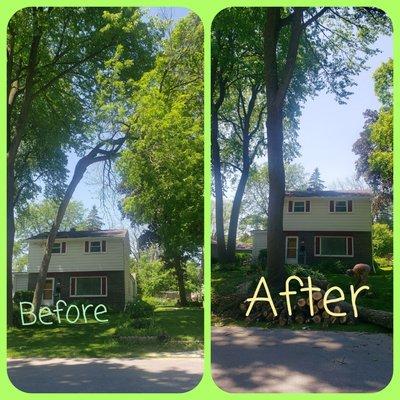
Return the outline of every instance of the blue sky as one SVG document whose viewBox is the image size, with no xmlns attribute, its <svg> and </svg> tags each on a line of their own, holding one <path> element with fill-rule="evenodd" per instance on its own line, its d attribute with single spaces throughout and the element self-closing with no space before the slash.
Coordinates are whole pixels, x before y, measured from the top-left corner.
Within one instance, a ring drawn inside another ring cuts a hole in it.
<svg viewBox="0 0 400 400">
<path fill-rule="evenodd" d="M 353 176 L 355 172 L 354 164 L 357 156 L 352 152 L 352 145 L 357 139 L 364 123 L 363 113 L 367 108 L 376 109 L 380 107 L 374 92 L 372 74 L 378 66 L 392 56 L 392 38 L 384 37 L 378 40 L 378 46 L 382 52 L 370 59 L 368 63 L 369 69 L 361 73 L 356 79 L 357 85 L 353 89 L 353 94 L 346 105 L 339 105 L 334 99 L 332 95 L 321 92 L 314 100 L 309 100 L 305 103 L 300 121 L 299 140 L 301 147 L 301 156 L 294 161 L 302 164 L 307 172 L 311 173 L 316 166 L 320 169 L 321 176 L 328 188 L 338 179 L 343 179 Z M 108 207 L 112 215 L 102 213 L 99 195 L 98 172 L 99 166 L 93 166 L 89 170 L 74 194 L 73 199 L 81 201 L 89 209 L 95 204 L 103 216 L 105 227 L 116 228 L 129 226 L 129 221 L 122 219 L 117 205 L 111 201 Z M 187 14 L 188 9 L 164 9 L 156 8 L 151 10 L 151 14 L 175 19 L 179 19 Z M 74 168 L 77 158 L 71 154 L 68 167 L 70 171 Z"/>
<path fill-rule="evenodd" d="M 313 100 L 306 101 L 300 121 L 299 142 L 301 146 L 301 157 L 294 161 L 302 164 L 307 172 L 311 172 L 315 167 L 319 167 L 322 178 L 329 187 L 333 181 L 354 175 L 356 156 L 352 151 L 353 143 L 357 140 L 364 124 L 363 112 L 367 109 L 376 109 L 380 107 L 374 92 L 374 85 L 372 74 L 378 66 L 392 56 L 392 37 L 383 37 L 378 41 L 377 46 L 382 52 L 370 59 L 368 63 L 369 69 L 361 73 L 356 79 L 357 85 L 353 89 L 354 94 L 350 98 L 347 104 L 341 105 L 336 102 L 332 95 L 321 93 Z"/>
</svg>

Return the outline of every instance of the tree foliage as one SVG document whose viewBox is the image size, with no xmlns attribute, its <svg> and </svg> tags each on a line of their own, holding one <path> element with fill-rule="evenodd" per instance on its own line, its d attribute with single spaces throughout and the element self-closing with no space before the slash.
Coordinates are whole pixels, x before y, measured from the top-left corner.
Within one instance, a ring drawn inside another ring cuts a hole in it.
<svg viewBox="0 0 400 400">
<path fill-rule="evenodd" d="M 375 93 L 381 103 L 381 108 L 379 111 L 373 110 L 366 110 L 364 114 L 365 119 L 364 128 L 360 134 L 360 138 L 354 143 L 353 148 L 354 153 L 359 156 L 356 162 L 356 168 L 358 176 L 363 178 L 373 191 L 374 195 L 373 208 L 376 219 L 385 221 L 391 224 L 392 215 L 393 189 L 393 103 L 392 99 L 393 83 L 393 61 L 390 59 L 381 65 L 374 73 L 375 89 Z"/>
<path fill-rule="evenodd" d="M 320 191 L 324 189 L 325 187 L 324 182 L 321 178 L 321 174 L 320 173 L 319 168 L 315 168 L 311 175 L 309 180 L 308 183 L 308 188 L 313 191 Z"/>
<path fill-rule="evenodd" d="M 388 257 L 392 256 L 393 250 L 393 232 L 387 224 L 381 223 L 374 223 L 372 227 L 372 239 L 373 253 L 374 257 Z"/>
<path fill-rule="evenodd" d="M 98 213 L 97 207 L 94 204 L 93 206 L 89 212 L 84 222 L 84 229 L 89 230 L 99 230 L 103 227 L 103 222 L 101 218 Z"/>
<path fill-rule="evenodd" d="M 118 169 L 121 175 L 121 189 L 124 194 L 123 208 L 128 217 L 137 222 L 149 225 L 156 234 L 163 251 L 163 255 L 166 265 L 175 268 L 182 304 L 186 302 L 184 283 L 184 261 L 188 254 L 198 252 L 203 240 L 203 111 L 203 31 L 201 22 L 193 13 L 178 22 L 171 35 L 164 43 L 164 50 L 157 58 L 154 69 L 144 75 L 137 85 L 132 101 L 135 111 L 128 123 L 132 123 L 132 129 L 128 137 L 127 147 L 118 163 Z"/>
</svg>

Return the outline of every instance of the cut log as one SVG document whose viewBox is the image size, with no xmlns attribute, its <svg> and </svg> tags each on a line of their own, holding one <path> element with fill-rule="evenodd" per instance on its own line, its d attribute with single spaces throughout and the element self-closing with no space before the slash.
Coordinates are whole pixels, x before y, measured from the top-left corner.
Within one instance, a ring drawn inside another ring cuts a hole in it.
<svg viewBox="0 0 400 400">
<path fill-rule="evenodd" d="M 297 302 L 297 305 L 301 308 L 305 306 L 306 304 L 306 300 L 303 298 L 299 298 Z"/>
<path fill-rule="evenodd" d="M 339 318 L 339 322 L 342 324 L 345 324 L 347 321 L 347 316 L 344 316 Z"/>
<path fill-rule="evenodd" d="M 342 311 L 340 306 L 338 305 L 337 304 L 334 308 L 334 313 L 341 313 Z"/>
<path fill-rule="evenodd" d="M 315 301 L 317 301 L 321 300 L 323 296 L 321 292 L 313 292 L 312 296 Z"/>
<path fill-rule="evenodd" d="M 318 324 L 321 323 L 322 318 L 321 317 L 320 315 L 314 315 L 313 319 L 312 317 L 314 323 Z"/>
<path fill-rule="evenodd" d="M 299 324 L 304 324 L 305 320 L 305 319 L 303 315 L 299 313 L 299 315 L 298 313 L 295 317 L 295 322 Z"/>
<path fill-rule="evenodd" d="M 323 299 L 320 299 L 317 304 L 317 307 L 322 310 L 323 308 L 324 310 L 324 304 Z"/>
<path fill-rule="evenodd" d="M 358 312 L 358 319 L 362 321 L 372 323 L 386 328 L 393 331 L 393 313 L 385 311 L 379 310 L 370 309 L 365 307 L 357 306 Z M 350 314 L 353 310 L 352 304 L 345 302 L 341 302 L 341 309 Z"/>
</svg>

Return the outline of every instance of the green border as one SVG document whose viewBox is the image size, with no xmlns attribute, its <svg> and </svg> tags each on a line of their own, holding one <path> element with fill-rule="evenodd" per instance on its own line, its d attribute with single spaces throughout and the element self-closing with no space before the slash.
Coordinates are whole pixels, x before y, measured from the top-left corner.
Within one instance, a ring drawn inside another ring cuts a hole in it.
<svg viewBox="0 0 400 400">
<path fill-rule="evenodd" d="M 258 397 L 294 399 L 299 400 L 322 397 L 326 398 L 334 396 L 341 399 L 349 399 L 361 396 L 378 399 L 395 399 L 395 393 L 400 393 L 400 378 L 398 357 L 400 348 L 400 338 L 398 330 L 399 322 L 398 305 L 394 304 L 395 319 L 394 324 L 394 373 L 391 383 L 380 392 L 368 394 L 364 393 L 338 394 L 265 394 L 260 393 L 230 394 L 223 391 L 214 384 L 211 375 L 211 347 L 210 343 L 211 333 L 210 292 L 211 275 L 210 266 L 210 244 L 211 228 L 210 224 L 211 206 L 210 132 L 210 55 L 210 30 L 213 17 L 224 8 L 232 6 L 329 6 L 373 6 L 382 8 L 392 20 L 394 31 L 394 60 L 400 59 L 400 14 L 395 0 L 360 1 L 356 0 L 326 0 L 322 1 L 308 0 L 284 0 L 276 1 L 238 0 L 234 1 L 224 0 L 162 0 L 121 1 L 113 0 L 86 0 L 85 6 L 135 6 L 158 7 L 184 7 L 189 8 L 200 16 L 204 24 L 205 36 L 205 62 L 204 66 L 205 92 L 204 112 L 205 120 L 205 155 L 204 159 L 205 175 L 204 203 L 205 207 L 204 227 L 205 249 L 204 255 L 205 259 L 205 342 L 204 375 L 199 385 L 188 393 L 175 394 L 79 394 L 79 398 L 92 399 L 98 398 L 117 399 L 139 399 L 143 398 L 152 399 L 170 398 L 193 399 L 216 398 L 221 399 L 236 398 L 241 399 Z M 0 390 L 1 398 L 14 399 L 54 399 L 54 394 L 35 394 L 22 392 L 14 387 L 9 381 L 6 366 L 6 259 L 6 195 L 4 189 L 0 204 L 3 227 L 0 238 L 2 243 L 1 252 L 4 268 L 0 285 L 1 298 L 0 317 L 2 332 L 0 336 Z M 9 1 L 3 0 L 0 6 L 0 16 L 2 59 L 0 65 L 0 76 L 6 76 L 6 32 L 8 20 L 19 9 L 31 6 L 82 6 L 82 1 L 70 0 L 47 0 L 19 0 Z M 1 111 L 2 132 L 0 141 L 3 151 L 0 152 L 1 163 L 0 186 L 6 188 L 6 106 Z M 399 144 L 398 128 L 400 123 L 400 111 L 395 107 L 394 122 L 394 145 L 396 150 Z M 400 102 L 400 76 L 395 68 L 395 106 Z M 400 167 L 400 156 L 396 155 L 394 160 L 395 168 L 395 191 L 397 191 L 397 171 Z M 395 297 L 399 289 L 399 272 L 395 267 L 394 285 Z M 0 79 L 0 93 L 6 93 L 5 79 Z M 77 394 L 56 394 L 64 399 L 73 399 Z M 395 240 L 394 245 L 395 264 L 400 245 Z M 396 217 L 394 223 L 395 238 L 399 229 L 399 223 Z M 398 202 L 395 198 L 394 209 L 396 215 L 400 211 Z"/>
</svg>

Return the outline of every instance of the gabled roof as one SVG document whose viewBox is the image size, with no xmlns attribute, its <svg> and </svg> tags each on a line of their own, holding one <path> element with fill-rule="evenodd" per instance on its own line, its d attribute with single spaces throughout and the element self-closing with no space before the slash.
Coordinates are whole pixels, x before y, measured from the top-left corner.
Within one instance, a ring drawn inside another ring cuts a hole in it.
<svg viewBox="0 0 400 400">
<path fill-rule="evenodd" d="M 287 191 L 285 194 L 286 197 L 371 197 L 372 193 L 369 191 L 346 191 L 326 190 L 320 191 L 306 190 L 301 191 Z"/>
<path fill-rule="evenodd" d="M 81 231 L 77 230 L 63 231 L 59 231 L 56 236 L 56 238 L 92 238 L 117 237 L 124 238 L 127 233 L 127 229 L 111 229 L 109 230 L 97 230 Z M 49 232 L 44 232 L 30 237 L 26 240 L 45 239 L 48 237 Z"/>
</svg>

